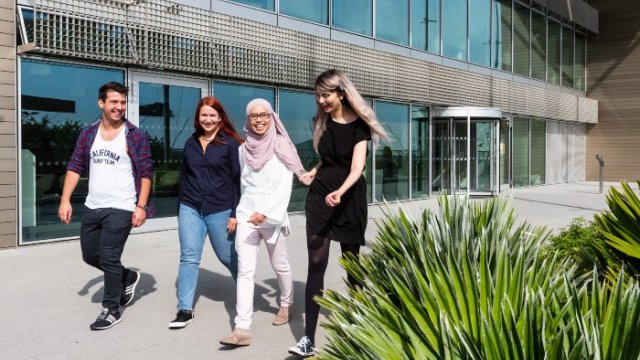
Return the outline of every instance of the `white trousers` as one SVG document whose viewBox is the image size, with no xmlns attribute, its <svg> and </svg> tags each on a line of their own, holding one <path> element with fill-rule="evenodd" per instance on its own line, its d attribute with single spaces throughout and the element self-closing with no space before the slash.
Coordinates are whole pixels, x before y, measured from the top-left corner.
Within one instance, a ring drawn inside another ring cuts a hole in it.
<svg viewBox="0 0 640 360">
<path fill-rule="evenodd" d="M 292 272 L 288 261 L 285 228 L 281 228 L 278 240 L 273 244 L 266 241 L 275 235 L 276 228 L 255 228 L 242 224 L 237 224 L 235 245 L 238 257 L 237 299 L 235 323 L 237 328 L 250 329 L 252 321 L 254 290 L 254 277 L 256 269 L 257 255 L 260 244 L 264 240 L 268 251 L 272 267 L 275 272 L 280 289 L 280 306 L 287 307 L 292 306 L 293 296 L 293 289 Z"/>
</svg>

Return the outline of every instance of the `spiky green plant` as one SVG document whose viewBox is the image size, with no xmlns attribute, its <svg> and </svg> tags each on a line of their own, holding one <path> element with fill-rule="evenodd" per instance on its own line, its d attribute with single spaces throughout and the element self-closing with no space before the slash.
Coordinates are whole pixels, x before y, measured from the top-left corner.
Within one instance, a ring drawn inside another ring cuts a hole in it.
<svg viewBox="0 0 640 360">
<path fill-rule="evenodd" d="M 607 244 L 616 250 L 620 257 L 628 263 L 632 267 L 635 274 L 640 274 L 640 200 L 631 187 L 626 182 L 621 182 L 622 191 L 612 187 L 608 191 L 606 198 L 608 210 L 602 213 L 597 214 L 593 217 L 600 227 Z M 636 183 L 640 186 L 640 180 Z"/>
<path fill-rule="evenodd" d="M 386 217 L 379 225 L 379 233 L 370 252 L 357 260 L 350 258 L 343 259 L 341 264 L 362 283 L 362 288 L 352 289 L 346 294 L 328 290 L 319 302 L 333 312 L 325 326 L 328 332 L 328 345 L 318 353 L 320 359 L 579 359 L 589 358 L 614 359 L 638 358 L 640 351 L 633 338 L 640 330 L 640 318 L 637 305 L 640 297 L 637 285 L 620 276 L 613 286 L 601 285 L 595 276 L 584 281 L 574 279 L 574 269 L 567 260 L 554 257 L 541 260 L 537 253 L 548 233 L 544 228 L 532 227 L 526 223 L 517 223 L 506 199 L 496 198 L 480 203 L 454 197 L 440 197 L 438 212 L 423 211 L 419 222 L 414 221 L 402 210 L 395 214 L 387 211 Z"/>
</svg>

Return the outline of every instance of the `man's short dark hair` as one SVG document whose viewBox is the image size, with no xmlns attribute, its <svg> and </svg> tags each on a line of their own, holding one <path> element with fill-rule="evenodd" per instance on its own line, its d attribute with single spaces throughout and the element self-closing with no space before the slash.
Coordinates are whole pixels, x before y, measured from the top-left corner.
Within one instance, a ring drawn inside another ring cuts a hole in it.
<svg viewBox="0 0 640 360">
<path fill-rule="evenodd" d="M 116 82 L 108 82 L 100 87 L 99 90 L 99 97 L 102 101 L 106 101 L 107 93 L 110 91 L 114 91 L 124 95 L 127 96 L 129 91 L 128 87 L 123 85 L 123 84 Z"/>
</svg>

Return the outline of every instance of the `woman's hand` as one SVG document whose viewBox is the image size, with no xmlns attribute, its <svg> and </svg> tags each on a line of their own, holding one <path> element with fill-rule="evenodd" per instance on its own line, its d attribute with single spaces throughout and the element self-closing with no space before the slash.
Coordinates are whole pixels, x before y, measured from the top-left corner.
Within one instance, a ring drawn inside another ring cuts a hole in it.
<svg viewBox="0 0 640 360">
<path fill-rule="evenodd" d="M 235 218 L 229 218 L 228 220 L 227 229 L 228 233 L 233 233 L 236 231 L 237 221 Z"/>
<path fill-rule="evenodd" d="M 328 207 L 334 207 L 340 204 L 341 200 L 341 196 L 342 194 L 338 191 L 334 191 L 329 194 L 325 197 L 325 201 Z"/>
<path fill-rule="evenodd" d="M 256 212 L 254 212 L 250 217 L 248 221 L 250 223 L 254 225 L 254 226 L 258 226 L 262 224 L 263 224 L 266 219 L 266 216 L 260 213 Z"/>
<path fill-rule="evenodd" d="M 315 177 L 317 171 L 314 167 L 311 171 L 304 173 L 301 175 L 298 178 L 301 183 L 308 186 L 312 183 Z"/>
</svg>

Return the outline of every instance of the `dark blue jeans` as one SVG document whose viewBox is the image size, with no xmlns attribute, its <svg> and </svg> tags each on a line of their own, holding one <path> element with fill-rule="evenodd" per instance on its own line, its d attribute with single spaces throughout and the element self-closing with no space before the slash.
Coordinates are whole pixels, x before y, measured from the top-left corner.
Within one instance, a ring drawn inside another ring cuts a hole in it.
<svg viewBox="0 0 640 360">
<path fill-rule="evenodd" d="M 122 283 L 129 271 L 121 265 L 121 256 L 127 239 L 132 227 L 132 212 L 113 208 L 91 209 L 85 207 L 85 211 L 82 221 L 80 233 L 80 241 L 83 260 L 88 264 L 104 272 L 104 292 L 102 306 L 116 311 L 119 307 Z"/>
</svg>

